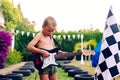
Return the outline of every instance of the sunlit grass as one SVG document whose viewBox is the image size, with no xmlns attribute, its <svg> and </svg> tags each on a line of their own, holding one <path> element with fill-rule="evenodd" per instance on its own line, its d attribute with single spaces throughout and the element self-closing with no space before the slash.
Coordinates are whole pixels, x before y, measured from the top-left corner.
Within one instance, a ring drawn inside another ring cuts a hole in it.
<svg viewBox="0 0 120 80">
<path fill-rule="evenodd" d="M 94 74 L 95 72 L 95 68 L 93 66 L 92 68 L 91 61 L 84 61 L 82 65 L 80 61 L 74 61 L 69 64 L 72 65 L 73 65 L 78 67 L 82 69 L 83 70 L 89 71 L 87 72 L 90 74 Z"/>
</svg>

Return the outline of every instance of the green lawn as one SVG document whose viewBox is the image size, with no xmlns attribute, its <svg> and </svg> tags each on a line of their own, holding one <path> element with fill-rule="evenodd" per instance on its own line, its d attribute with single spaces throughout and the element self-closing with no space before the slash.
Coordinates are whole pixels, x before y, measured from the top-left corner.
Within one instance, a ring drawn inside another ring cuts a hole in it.
<svg viewBox="0 0 120 80">
<path fill-rule="evenodd" d="M 74 80 L 74 78 L 72 77 L 68 77 L 68 73 L 67 72 L 63 72 L 65 71 L 61 68 L 57 68 L 58 70 L 58 74 L 57 72 L 58 76 L 58 80 Z"/>
<path fill-rule="evenodd" d="M 81 64 L 80 61 L 74 61 L 72 62 L 68 65 L 73 65 L 78 67 L 82 69 L 83 70 L 89 71 L 87 72 L 90 74 L 94 74 L 95 70 L 96 69 L 91 66 L 91 61 L 84 61 L 84 64 Z M 58 80 L 74 80 L 74 78 L 72 77 L 68 77 L 68 73 L 67 72 L 63 72 L 65 71 L 61 68 L 57 68 Z M 39 80 L 39 75 L 37 73 L 37 71 L 31 74 L 31 76 L 25 77 L 24 76 L 24 80 L 35 80 L 35 76 L 36 78 L 36 80 Z M 120 77 L 118 77 L 114 80 L 120 80 Z"/>
</svg>

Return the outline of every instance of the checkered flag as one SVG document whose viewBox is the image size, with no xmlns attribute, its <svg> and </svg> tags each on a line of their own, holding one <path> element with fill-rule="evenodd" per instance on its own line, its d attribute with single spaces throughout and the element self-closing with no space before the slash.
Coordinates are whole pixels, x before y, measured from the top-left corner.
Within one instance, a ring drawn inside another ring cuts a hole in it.
<svg viewBox="0 0 120 80">
<path fill-rule="evenodd" d="M 111 80 L 116 77 L 120 75 L 120 32 L 118 27 L 116 21 L 112 12 L 112 8 L 110 8 L 107 19 L 105 29 L 103 33 L 103 39 L 102 37 L 103 41 L 102 39 L 101 51 L 98 64 L 97 67 L 96 76 L 96 80 Z"/>
</svg>

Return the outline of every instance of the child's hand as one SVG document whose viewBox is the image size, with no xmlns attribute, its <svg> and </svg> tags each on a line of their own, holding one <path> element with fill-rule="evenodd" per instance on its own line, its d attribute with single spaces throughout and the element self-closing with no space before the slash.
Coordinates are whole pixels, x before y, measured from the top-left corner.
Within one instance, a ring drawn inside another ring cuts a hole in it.
<svg viewBox="0 0 120 80">
<path fill-rule="evenodd" d="M 45 58 L 50 56 L 50 53 L 46 51 L 44 51 L 45 52 L 41 55 Z"/>
</svg>

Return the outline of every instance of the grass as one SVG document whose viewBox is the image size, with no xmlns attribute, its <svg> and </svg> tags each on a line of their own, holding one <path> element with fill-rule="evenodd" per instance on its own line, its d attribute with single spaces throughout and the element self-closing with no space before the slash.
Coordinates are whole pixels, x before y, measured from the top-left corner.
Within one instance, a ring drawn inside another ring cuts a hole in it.
<svg viewBox="0 0 120 80">
<path fill-rule="evenodd" d="M 73 65 L 78 67 L 82 69 L 83 70 L 89 71 L 87 72 L 90 74 L 94 74 L 95 72 L 95 67 L 94 69 L 91 65 L 91 61 L 84 61 L 84 64 L 81 64 L 80 61 L 73 61 L 67 65 Z M 67 72 L 63 72 L 65 71 L 61 68 L 57 68 L 57 70 L 58 80 L 74 80 L 74 78 L 72 77 L 68 77 L 68 73 Z M 39 77 L 38 73 L 37 72 L 36 70 L 35 72 L 30 75 L 32 76 L 24 77 L 24 80 L 35 80 L 35 76 L 36 76 L 36 80 L 40 80 Z M 118 77 L 113 80 L 120 80 L 120 77 Z"/>
<path fill-rule="evenodd" d="M 57 68 L 58 72 L 57 74 L 58 76 L 58 80 L 73 80 L 73 77 L 68 77 L 68 73 L 67 72 L 63 72 L 65 71 L 61 68 Z"/>
</svg>

